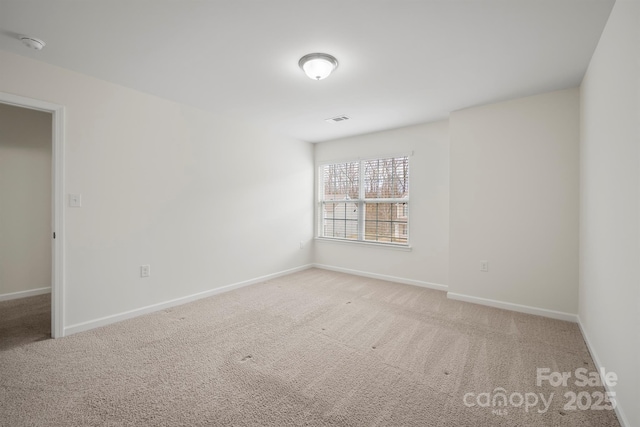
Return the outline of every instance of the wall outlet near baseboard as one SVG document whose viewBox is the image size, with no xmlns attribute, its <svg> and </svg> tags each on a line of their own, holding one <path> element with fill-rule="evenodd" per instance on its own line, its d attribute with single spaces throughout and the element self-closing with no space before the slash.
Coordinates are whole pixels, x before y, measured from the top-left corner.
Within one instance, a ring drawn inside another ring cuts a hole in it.
<svg viewBox="0 0 640 427">
<path fill-rule="evenodd" d="M 480 271 L 483 272 L 488 272 L 488 261 L 480 261 Z"/>
<path fill-rule="evenodd" d="M 140 268 L 140 276 L 141 278 L 150 277 L 150 265 L 141 265 Z"/>
</svg>

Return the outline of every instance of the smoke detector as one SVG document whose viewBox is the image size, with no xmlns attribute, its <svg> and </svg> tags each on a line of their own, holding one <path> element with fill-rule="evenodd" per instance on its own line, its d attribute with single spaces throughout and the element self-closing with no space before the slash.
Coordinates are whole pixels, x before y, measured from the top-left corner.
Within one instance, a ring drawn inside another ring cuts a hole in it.
<svg viewBox="0 0 640 427">
<path fill-rule="evenodd" d="M 42 50 L 42 49 L 46 44 L 45 42 L 39 39 L 32 37 L 26 36 L 22 35 L 24 36 L 20 36 L 20 40 L 28 47 L 37 50 Z"/>
</svg>

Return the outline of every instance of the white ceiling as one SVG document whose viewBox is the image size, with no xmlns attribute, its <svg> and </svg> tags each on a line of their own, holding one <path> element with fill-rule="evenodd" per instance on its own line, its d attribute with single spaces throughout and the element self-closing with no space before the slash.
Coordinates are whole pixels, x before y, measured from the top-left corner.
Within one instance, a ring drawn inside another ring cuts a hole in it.
<svg viewBox="0 0 640 427">
<path fill-rule="evenodd" d="M 0 0 L 0 48 L 162 97 L 267 127 L 302 140 L 314 142 L 446 118 L 449 112 L 471 106 L 579 85 L 615 0 L 605 0 L 283 0 Z M 336 72 L 324 81 L 311 81 L 297 66 L 300 57 L 313 51 L 332 54 L 341 62 Z M 26 47 L 16 38 L 19 33 L 43 39 L 48 44 L 40 53 Z M 338 115 L 349 115 L 350 121 L 328 124 L 324 119 Z"/>
</svg>

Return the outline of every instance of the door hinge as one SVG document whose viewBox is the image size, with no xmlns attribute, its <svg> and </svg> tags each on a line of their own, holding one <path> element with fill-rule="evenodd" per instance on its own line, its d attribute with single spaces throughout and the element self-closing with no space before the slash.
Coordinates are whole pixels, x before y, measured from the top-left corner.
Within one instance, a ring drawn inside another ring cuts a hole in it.
<svg viewBox="0 0 640 427">
<path fill-rule="evenodd" d="M 56 233 L 54 231 L 53 233 L 53 239 L 57 238 L 56 237 Z"/>
</svg>

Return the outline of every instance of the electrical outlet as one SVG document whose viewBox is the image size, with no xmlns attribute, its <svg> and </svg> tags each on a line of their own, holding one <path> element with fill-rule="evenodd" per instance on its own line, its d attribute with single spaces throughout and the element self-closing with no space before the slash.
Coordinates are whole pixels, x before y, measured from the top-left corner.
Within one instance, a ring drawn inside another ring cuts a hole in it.
<svg viewBox="0 0 640 427">
<path fill-rule="evenodd" d="M 488 261 L 480 261 L 480 271 L 483 272 L 488 272 Z"/>
<path fill-rule="evenodd" d="M 141 265 L 140 268 L 140 277 L 144 278 L 146 277 L 150 277 L 150 265 Z"/>
</svg>

